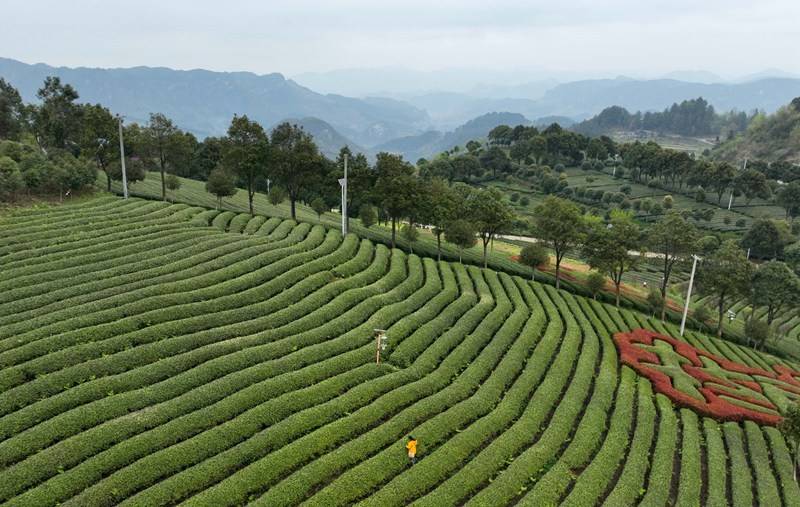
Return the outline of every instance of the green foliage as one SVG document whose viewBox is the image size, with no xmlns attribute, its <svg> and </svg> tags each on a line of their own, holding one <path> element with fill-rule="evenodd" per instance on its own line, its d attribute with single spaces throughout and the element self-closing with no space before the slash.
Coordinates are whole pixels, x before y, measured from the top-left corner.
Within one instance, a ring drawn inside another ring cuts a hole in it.
<svg viewBox="0 0 800 507">
<path fill-rule="evenodd" d="M 272 186 L 269 193 L 267 197 L 269 201 L 273 206 L 277 206 L 287 200 L 288 195 L 286 191 L 283 187 L 279 186 Z"/>
<path fill-rule="evenodd" d="M 745 321 L 744 332 L 748 342 L 752 342 L 756 349 L 763 346 L 771 337 L 771 329 L 768 323 L 755 317 L 752 315 L 747 316 Z"/>
<path fill-rule="evenodd" d="M 787 407 L 783 414 L 783 420 L 779 426 L 780 431 L 786 440 L 792 444 L 794 448 L 794 480 L 797 481 L 797 469 L 800 464 L 800 403 L 794 403 Z"/>
<path fill-rule="evenodd" d="M 377 213 L 374 207 L 366 204 L 361 206 L 359 210 L 359 218 L 361 223 L 364 227 L 369 228 L 377 222 Z"/>
<path fill-rule="evenodd" d="M 234 116 L 228 129 L 226 138 L 222 148 L 222 162 L 223 166 L 237 176 L 243 183 L 248 194 L 249 212 L 254 215 L 253 197 L 256 191 L 256 183 L 259 178 L 266 177 L 267 162 L 270 154 L 269 140 L 262 126 L 255 121 L 249 120 L 247 116 Z"/>
<path fill-rule="evenodd" d="M 590 229 L 583 246 L 583 253 L 591 267 L 602 271 L 610 277 L 616 288 L 616 303 L 619 307 L 620 289 L 622 281 L 622 276 L 636 265 L 639 257 L 631 253 L 642 250 L 641 233 L 631 214 L 618 211 L 614 211 L 608 224 L 596 224 Z"/>
<path fill-rule="evenodd" d="M 326 202 L 322 198 L 318 197 L 311 201 L 310 206 L 317 214 L 318 220 L 321 219 L 322 214 L 330 210 L 330 209 Z"/>
<path fill-rule="evenodd" d="M 494 188 L 472 190 L 465 203 L 465 212 L 464 216 L 468 216 L 473 223 L 483 245 L 483 259 L 484 267 L 488 267 L 488 245 L 498 233 L 502 232 L 513 223 L 514 214 L 510 207 L 503 199 L 502 193 Z"/>
<path fill-rule="evenodd" d="M 674 268 L 677 263 L 687 260 L 693 252 L 697 239 L 697 230 L 680 215 L 671 211 L 652 227 L 646 235 L 646 244 L 655 252 L 661 253 L 664 259 L 660 262 L 662 279 L 660 288 L 662 300 L 666 297 L 666 291 Z M 666 308 L 662 306 L 661 317 L 663 321 Z"/>
<path fill-rule="evenodd" d="M 236 194 L 237 190 L 234 176 L 221 166 L 219 166 L 211 171 L 205 186 L 206 191 L 217 197 L 219 209 L 223 198 L 232 196 Z"/>
<path fill-rule="evenodd" d="M 531 279 L 534 279 L 536 269 L 546 265 L 549 261 L 549 254 L 545 248 L 539 243 L 528 243 L 521 250 L 519 260 L 520 262 L 531 269 Z"/>
<path fill-rule="evenodd" d="M 769 258 L 774 259 L 783 255 L 784 247 L 788 245 L 794 240 L 788 227 L 785 222 L 762 218 L 755 221 L 742 239 L 742 246 L 747 249 L 751 249 L 751 256 L 759 258 Z"/>
<path fill-rule="evenodd" d="M 555 251 L 556 287 L 560 286 L 560 264 L 567 252 L 580 244 L 585 236 L 585 224 L 576 205 L 568 201 L 552 196 L 548 196 L 543 203 L 536 207 L 533 226 L 537 237 L 542 240 Z"/>
<path fill-rule="evenodd" d="M 408 244 L 410 248 L 413 254 L 413 245 L 419 238 L 419 231 L 415 225 L 411 224 L 405 224 L 401 229 L 401 236 Z"/>
<path fill-rule="evenodd" d="M 166 188 L 172 191 L 178 190 L 181 186 L 181 180 L 174 174 L 171 173 L 167 175 L 166 182 Z"/>
<path fill-rule="evenodd" d="M 414 170 L 412 166 L 403 160 L 401 156 L 385 153 L 378 153 L 375 169 L 377 173 L 377 180 L 373 191 L 376 200 L 392 221 L 392 249 L 395 245 L 396 233 L 396 224 L 399 219 L 413 212 L 418 204 L 418 183 L 414 175 Z"/>
<path fill-rule="evenodd" d="M 766 307 L 767 324 L 771 325 L 777 313 L 787 306 L 793 306 L 800 303 L 800 279 L 785 263 L 777 261 L 770 261 L 758 267 L 753 274 L 750 284 L 750 298 L 753 308 Z"/>
<path fill-rule="evenodd" d="M 475 227 L 471 222 L 461 219 L 456 219 L 449 223 L 446 228 L 444 235 L 446 241 L 453 244 L 459 248 L 459 262 L 461 262 L 461 256 L 464 249 L 473 247 L 477 241 L 477 231 Z"/>
<path fill-rule="evenodd" d="M 606 280 L 606 276 L 601 273 L 597 271 L 593 271 L 588 274 L 586 281 L 587 288 L 595 300 L 597 298 L 597 294 L 601 292 L 605 286 Z"/>
<path fill-rule="evenodd" d="M 777 431 L 745 423 L 730 425 L 723 443 L 721 427 L 706 417 L 701 421 L 657 394 L 629 368 L 621 367 L 609 334 L 633 326 L 650 325 L 645 317 L 501 273 L 413 256 L 309 223 L 149 201 L 103 197 L 63 206 L 15 211 L 1 221 L 3 272 L 0 287 L 0 390 L 8 403 L 0 403 L 0 501 L 13 505 L 187 504 L 328 505 L 343 503 L 445 505 L 549 504 L 561 501 L 568 505 L 665 505 L 674 490 L 681 503 L 697 504 L 705 455 L 709 497 L 749 504 L 779 502 L 798 495 L 786 442 Z M 774 358 L 701 337 L 708 348 L 737 361 L 767 362 Z M 420 460 L 410 468 L 402 444 L 409 433 L 420 439 Z M 389 340 L 380 365 L 375 365 L 374 328 L 386 329 Z M 729 484 L 728 454 L 746 485 Z M 679 484 L 672 488 L 676 457 L 681 460 Z"/>
<path fill-rule="evenodd" d="M 693 314 L 694 319 L 696 320 L 701 327 L 701 330 L 703 330 L 707 321 L 709 321 L 711 317 L 711 312 L 708 307 L 704 305 L 700 305 L 694 309 Z"/>
<path fill-rule="evenodd" d="M 717 334 L 721 337 L 724 313 L 727 303 L 733 298 L 746 295 L 749 290 L 753 270 L 752 266 L 745 256 L 745 252 L 732 240 L 726 240 L 715 252 L 700 263 L 698 271 L 698 287 L 707 294 L 713 295 L 717 299 L 718 321 Z"/>
</svg>

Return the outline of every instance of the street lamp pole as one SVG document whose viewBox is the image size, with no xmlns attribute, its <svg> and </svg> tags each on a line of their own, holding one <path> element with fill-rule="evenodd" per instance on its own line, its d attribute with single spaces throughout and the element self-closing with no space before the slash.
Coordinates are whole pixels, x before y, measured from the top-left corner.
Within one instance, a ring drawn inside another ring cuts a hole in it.
<svg viewBox="0 0 800 507">
<path fill-rule="evenodd" d="M 128 198 L 128 191 L 126 170 L 124 144 L 123 135 L 122 120 L 122 116 L 118 115 L 117 117 L 118 119 L 119 137 L 120 143 L 121 165 L 122 183 L 124 200 Z"/>
<path fill-rule="evenodd" d="M 680 336 L 682 337 L 684 334 L 690 301 L 693 286 L 693 282 L 695 274 L 697 261 L 699 257 L 693 254 L 693 263 L 690 278 L 686 299 L 680 329 Z"/>
<path fill-rule="evenodd" d="M 348 156 L 345 152 L 344 157 L 344 178 L 338 180 L 341 187 L 341 207 L 340 207 L 342 218 L 341 226 L 342 234 L 345 235 L 347 234 L 347 226 L 348 222 L 347 217 L 347 174 Z"/>
<path fill-rule="evenodd" d="M 346 152 L 344 155 L 344 184 L 343 189 L 342 212 L 342 227 L 343 235 L 347 234 L 348 217 L 347 204 L 347 185 L 348 155 Z"/>
</svg>

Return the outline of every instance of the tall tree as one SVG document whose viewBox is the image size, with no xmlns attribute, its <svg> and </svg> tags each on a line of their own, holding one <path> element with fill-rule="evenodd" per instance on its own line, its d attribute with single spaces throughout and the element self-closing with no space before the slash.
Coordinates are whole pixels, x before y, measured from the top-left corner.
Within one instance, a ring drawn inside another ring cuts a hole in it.
<svg viewBox="0 0 800 507">
<path fill-rule="evenodd" d="M 382 152 L 377 155 L 376 169 L 377 179 L 373 190 L 374 200 L 386 213 L 391 220 L 392 233 L 391 237 L 392 249 L 395 245 L 397 221 L 408 214 L 414 206 L 419 205 L 419 197 L 417 181 L 414 175 L 414 168 L 400 156 Z"/>
<path fill-rule="evenodd" d="M 509 172 L 511 169 L 511 162 L 504 150 L 496 146 L 494 146 L 480 155 L 479 159 L 480 163 L 484 169 L 492 171 L 493 177 L 497 177 L 497 172 Z"/>
<path fill-rule="evenodd" d="M 176 166 L 178 162 L 184 155 L 183 133 L 175 125 L 171 120 L 161 113 L 151 113 L 148 123 L 144 131 L 145 148 L 149 156 L 155 159 L 160 172 L 162 192 L 162 200 L 167 201 L 166 175 L 168 166 Z"/>
<path fill-rule="evenodd" d="M 750 286 L 750 298 L 754 314 L 758 307 L 766 307 L 767 324 L 771 325 L 777 313 L 787 306 L 800 304 L 800 279 L 785 263 L 778 261 L 771 261 L 762 265 L 754 272 Z"/>
<path fill-rule="evenodd" d="M 720 203 L 723 195 L 727 191 L 732 187 L 736 173 L 736 171 L 733 166 L 726 162 L 722 162 L 712 164 L 712 175 L 710 184 L 717 194 L 718 198 L 718 204 Z"/>
<path fill-rule="evenodd" d="M 742 238 L 742 246 L 747 249 L 751 249 L 751 254 L 759 258 L 769 258 L 774 259 L 783 255 L 784 247 L 790 244 L 794 238 L 785 222 L 772 220 L 767 218 L 762 218 L 755 221 Z"/>
<path fill-rule="evenodd" d="M 36 110 L 34 117 L 34 129 L 42 146 L 65 149 L 73 148 L 77 143 L 80 134 L 81 120 L 81 109 L 76 102 L 79 97 L 78 92 L 69 84 L 62 84 L 60 78 L 51 76 L 46 78 L 43 87 L 37 91 L 37 97 L 41 100 L 41 104 Z"/>
<path fill-rule="evenodd" d="M 625 212 L 613 210 L 608 226 L 603 225 L 592 227 L 584 244 L 583 251 L 591 267 L 602 271 L 610 277 L 615 286 L 616 306 L 620 304 L 620 291 L 623 274 L 633 268 L 640 258 L 630 252 L 641 250 L 641 233 L 631 214 Z"/>
<path fill-rule="evenodd" d="M 585 236 L 585 224 L 578 208 L 574 203 L 554 196 L 548 196 L 542 203 L 535 208 L 533 223 L 537 237 L 543 241 L 555 251 L 555 260 L 556 288 L 560 288 L 560 269 L 562 260 L 568 251 L 579 245 Z"/>
<path fill-rule="evenodd" d="M 549 261 L 549 255 L 546 249 L 539 243 L 529 243 L 520 250 L 519 262 L 528 267 L 531 268 L 531 280 L 535 280 L 535 273 L 536 269 L 547 264 Z"/>
<path fill-rule="evenodd" d="M 19 92 L 9 83 L 0 77 L 0 139 L 10 139 L 14 140 L 18 139 L 23 127 L 23 122 L 25 109 Z"/>
<path fill-rule="evenodd" d="M 220 165 L 210 172 L 205 186 L 206 190 L 217 198 L 217 209 L 221 208 L 223 198 L 235 195 L 237 191 L 235 179 L 234 175 L 229 172 Z"/>
<path fill-rule="evenodd" d="M 426 224 L 433 226 L 433 232 L 437 240 L 437 260 L 441 260 L 441 242 L 442 236 L 446 229 L 448 223 L 456 218 L 455 214 L 458 206 L 455 193 L 444 179 L 440 178 L 434 178 L 421 185 L 420 192 L 420 202 L 419 206 L 421 209 L 420 220 Z"/>
<path fill-rule="evenodd" d="M 485 189 L 474 190 L 467 208 L 471 220 L 475 225 L 482 242 L 483 250 L 483 259 L 484 269 L 488 264 L 488 244 L 499 233 L 510 225 L 515 217 L 511 208 L 503 199 L 502 193 L 494 187 Z"/>
<path fill-rule="evenodd" d="M 290 202 L 292 219 L 296 219 L 296 204 L 304 188 L 308 188 L 314 185 L 323 177 L 325 170 L 324 162 L 311 136 L 300 127 L 284 122 L 276 127 L 272 132 L 271 143 L 274 165 L 274 179 L 287 191 Z"/>
<path fill-rule="evenodd" d="M 733 187 L 736 192 L 745 196 L 746 204 L 750 205 L 751 201 L 756 197 L 766 199 L 770 197 L 770 190 L 765 176 L 762 172 L 752 169 L 747 169 L 736 174 L 733 180 Z"/>
<path fill-rule="evenodd" d="M 462 256 L 464 248 L 470 248 L 476 244 L 477 240 L 475 226 L 470 222 L 463 219 L 457 219 L 448 224 L 445 234 L 445 240 L 449 243 L 456 245 L 459 251 L 459 262 L 462 262 Z"/>
<path fill-rule="evenodd" d="M 776 200 L 779 206 L 783 207 L 786 213 L 786 217 L 792 219 L 800 214 L 800 181 L 794 181 L 781 187 L 777 193 Z"/>
<path fill-rule="evenodd" d="M 718 320 L 717 335 L 722 336 L 723 321 L 726 304 L 731 298 L 747 295 L 752 275 L 752 267 L 743 250 L 733 240 L 726 240 L 719 249 L 710 256 L 704 259 L 700 267 L 698 275 L 698 287 L 707 294 L 713 295 L 717 300 Z"/>
<path fill-rule="evenodd" d="M 80 145 L 82 154 L 86 155 L 95 161 L 99 169 L 106 174 L 107 182 L 107 191 L 111 191 L 112 174 L 110 166 L 119 156 L 119 140 L 117 120 L 108 109 L 99 104 L 83 106 L 83 126 Z"/>
<path fill-rule="evenodd" d="M 662 274 L 660 289 L 662 299 L 661 320 L 665 319 L 667 290 L 672 271 L 676 263 L 688 259 L 692 252 L 697 240 L 697 230 L 677 212 L 671 212 L 666 215 L 650 229 L 647 242 L 652 250 L 661 254 Z"/>
<path fill-rule="evenodd" d="M 232 120 L 223 144 L 222 155 L 223 165 L 239 177 L 246 187 L 250 214 L 254 214 L 253 198 L 257 189 L 256 184 L 258 178 L 266 175 L 270 149 L 269 140 L 262 126 L 255 121 L 250 121 L 246 115 L 240 116 L 235 115 Z"/>
</svg>

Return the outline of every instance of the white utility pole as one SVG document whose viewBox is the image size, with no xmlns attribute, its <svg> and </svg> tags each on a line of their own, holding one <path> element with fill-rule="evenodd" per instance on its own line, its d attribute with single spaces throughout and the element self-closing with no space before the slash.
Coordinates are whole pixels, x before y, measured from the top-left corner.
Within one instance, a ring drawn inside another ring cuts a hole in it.
<svg viewBox="0 0 800 507">
<path fill-rule="evenodd" d="M 128 191 L 126 171 L 125 160 L 125 156 L 123 136 L 122 120 L 122 116 L 118 115 L 119 137 L 120 143 L 121 161 L 121 165 L 122 183 L 124 200 L 128 198 Z"/>
<path fill-rule="evenodd" d="M 341 193 L 341 204 L 342 226 L 341 225 L 343 235 L 347 234 L 347 174 L 348 156 L 345 152 L 344 157 L 344 178 L 339 180 L 340 185 L 342 190 Z"/>
<path fill-rule="evenodd" d="M 699 257 L 693 254 L 693 262 L 687 294 L 680 329 L 680 336 L 682 337 L 684 334 L 690 301 L 693 286 L 693 282 L 695 274 L 697 261 L 698 261 Z"/>
<path fill-rule="evenodd" d="M 734 192 L 732 188 L 731 191 L 729 202 L 727 209 L 730 210 L 732 206 L 732 204 L 734 197 Z M 743 165 L 742 171 L 746 170 L 748 160 L 749 159 L 745 158 Z"/>
</svg>

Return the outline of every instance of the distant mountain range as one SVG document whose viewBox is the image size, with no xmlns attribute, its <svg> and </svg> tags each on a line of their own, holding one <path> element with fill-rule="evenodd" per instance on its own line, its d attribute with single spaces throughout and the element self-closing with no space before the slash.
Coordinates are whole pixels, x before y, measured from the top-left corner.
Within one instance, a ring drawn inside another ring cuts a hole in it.
<svg viewBox="0 0 800 507">
<path fill-rule="evenodd" d="M 733 110 L 748 111 L 757 109 L 768 112 L 773 112 L 800 94 L 800 79 L 782 78 L 770 78 L 738 83 L 722 83 L 704 84 L 665 79 L 643 81 L 626 78 L 590 80 L 562 84 L 546 92 L 532 111 L 521 111 L 529 117 L 536 117 L 555 114 L 581 119 L 594 115 L 610 105 L 617 105 L 632 111 L 660 111 L 674 103 L 703 96 L 718 112 Z"/>
<path fill-rule="evenodd" d="M 452 131 L 446 132 L 430 131 L 417 135 L 400 138 L 374 147 L 371 151 L 376 152 L 384 151 L 394 153 L 403 154 L 406 159 L 415 163 L 419 158 L 429 157 L 458 146 L 463 147 L 469 140 L 484 138 L 495 127 L 499 125 L 531 125 L 530 121 L 522 115 L 515 113 L 488 113 L 471 120 Z"/>
<path fill-rule="evenodd" d="M 139 67 L 122 69 L 107 69 L 54 67 L 42 64 L 31 65 L 0 57 L 0 76 L 18 88 L 26 101 L 33 102 L 46 76 L 55 75 L 77 88 L 82 102 L 101 103 L 114 111 L 123 113 L 132 121 L 145 122 L 150 112 L 162 112 L 182 127 L 201 137 L 224 134 L 234 114 L 246 114 L 266 126 L 271 126 L 287 118 L 316 117 L 328 123 L 359 144 L 374 145 L 399 137 L 415 134 L 430 127 L 430 120 L 426 112 L 403 102 L 387 98 L 359 99 L 335 95 L 323 95 L 301 86 L 279 74 L 258 75 L 246 72 L 227 73 L 202 70 L 181 71 L 164 68 Z"/>
<path fill-rule="evenodd" d="M 639 80 L 627 78 L 584 80 L 558 84 L 551 79 L 534 79 L 521 84 L 510 81 L 508 86 L 467 84 L 476 73 L 454 73 L 451 78 L 462 85 L 460 92 L 437 92 L 396 95 L 392 98 L 370 96 L 357 98 L 336 94 L 321 94 L 277 73 L 262 75 L 245 72 L 182 71 L 165 68 L 142 67 L 110 69 L 53 67 L 43 64 L 32 65 L 0 57 L 0 75 L 20 90 L 26 101 L 36 102 L 35 94 L 47 75 L 56 75 L 77 88 L 83 102 L 100 103 L 127 116 L 130 121 L 146 122 L 150 112 L 163 112 L 181 127 L 201 137 L 224 134 L 233 114 L 246 114 L 268 128 L 287 118 L 294 118 L 316 137 L 324 153 L 332 154 L 344 143 L 372 155 L 381 150 L 403 153 L 412 161 L 462 144 L 470 139 L 483 137 L 498 123 L 516 124 L 520 123 L 547 124 L 557 121 L 565 126 L 589 118 L 612 104 L 634 111 L 660 111 L 676 102 L 703 96 L 719 112 L 734 109 L 748 111 L 755 109 L 771 112 L 800 94 L 800 79 L 792 77 L 759 77 L 736 83 L 701 83 L 671 79 Z M 718 77 L 699 71 L 681 71 L 675 77 L 712 81 Z M 362 80 L 372 79 L 361 90 L 377 85 L 377 77 L 397 74 L 361 72 Z M 411 72 L 406 80 L 435 78 L 435 74 Z"/>
</svg>

